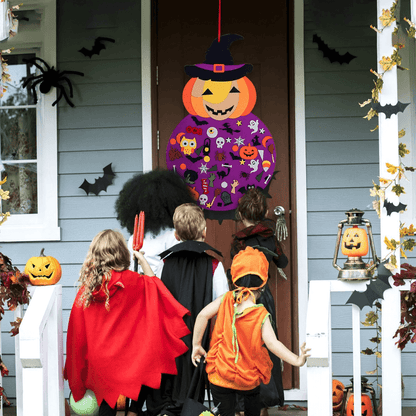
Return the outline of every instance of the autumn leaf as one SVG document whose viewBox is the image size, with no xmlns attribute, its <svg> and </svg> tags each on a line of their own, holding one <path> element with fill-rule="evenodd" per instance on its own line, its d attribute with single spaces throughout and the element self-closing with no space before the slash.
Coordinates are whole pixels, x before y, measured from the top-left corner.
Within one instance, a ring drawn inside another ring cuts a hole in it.
<svg viewBox="0 0 416 416">
<path fill-rule="evenodd" d="M 393 165 L 389 163 L 386 163 L 387 171 L 389 173 L 395 175 L 393 174 L 397 174 L 396 173 L 399 168 L 398 166 Z"/>
<path fill-rule="evenodd" d="M 372 132 L 376 131 L 379 127 L 378 124 L 375 128 L 370 130 L 370 132 Z"/>
<path fill-rule="evenodd" d="M 382 13 L 379 19 L 384 27 L 392 26 L 390 25 L 396 20 L 390 9 L 382 9 Z"/>
<path fill-rule="evenodd" d="M 367 114 L 367 115 L 362 118 L 364 118 L 369 120 L 375 116 L 379 114 L 372 108 L 371 108 Z"/>
<path fill-rule="evenodd" d="M 12 328 L 11 331 L 8 332 L 12 334 L 12 336 L 15 336 L 19 334 L 19 330 L 22 320 L 23 319 L 18 317 L 17 316 L 16 321 L 12 322 L 11 323 Z"/>
<path fill-rule="evenodd" d="M 362 354 L 367 355 L 373 355 L 374 353 L 374 351 L 369 348 L 365 348 L 367 349 L 361 351 Z"/>
<path fill-rule="evenodd" d="M 405 157 L 405 155 L 410 153 L 411 152 L 407 149 L 406 144 L 402 143 L 400 143 L 399 146 L 399 156 L 401 157 Z M 403 137 L 405 133 L 401 136 L 399 131 L 399 138 Z M 403 131 L 404 131 L 404 129 L 400 130 Z"/>
<path fill-rule="evenodd" d="M 398 184 L 397 184 L 392 187 L 392 191 L 398 196 L 400 196 L 400 195 L 405 193 L 404 187 L 403 187 Z"/>
<path fill-rule="evenodd" d="M 398 132 L 398 137 L 400 138 L 404 137 L 406 133 L 404 128 L 402 129 Z M 400 148 L 400 144 L 402 144 L 401 142 L 399 145 L 399 149 Z M 406 147 L 406 145 L 403 146 Z"/>
<path fill-rule="evenodd" d="M 388 71 L 392 69 L 396 64 L 396 61 L 391 58 L 393 57 L 387 57 L 383 56 L 379 63 L 384 71 Z"/>
<path fill-rule="evenodd" d="M 372 99 L 369 99 L 365 101 L 362 103 L 358 103 L 360 107 L 363 107 L 371 103 L 372 101 Z"/>
</svg>

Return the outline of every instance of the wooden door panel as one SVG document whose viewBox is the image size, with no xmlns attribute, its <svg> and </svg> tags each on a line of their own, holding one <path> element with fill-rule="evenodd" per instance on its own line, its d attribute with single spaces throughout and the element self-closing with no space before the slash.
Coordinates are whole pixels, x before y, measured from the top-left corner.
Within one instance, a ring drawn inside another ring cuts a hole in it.
<svg viewBox="0 0 416 416">
<path fill-rule="evenodd" d="M 276 179 L 270 184 L 270 194 L 272 198 L 268 200 L 270 218 L 276 218 L 273 214 L 273 208 L 278 205 L 285 207 L 289 230 L 295 231 L 295 224 L 291 224 L 289 212 L 294 204 L 291 193 L 292 188 L 290 143 L 289 68 L 288 36 L 289 38 L 288 13 L 286 0 L 273 0 L 254 3 L 246 1 L 232 1 L 222 2 L 222 33 L 236 33 L 243 36 L 245 40 L 233 42 L 230 49 L 235 64 L 250 63 L 255 67 L 247 76 L 253 83 L 257 92 L 257 101 L 252 113 L 264 122 L 273 136 L 276 149 Z M 174 2 L 167 0 L 160 0 L 153 3 L 153 32 L 152 51 L 158 70 L 158 87 L 154 97 L 157 102 L 153 116 L 155 127 L 159 132 L 160 142 L 158 150 L 154 144 L 154 165 L 166 167 L 165 153 L 170 135 L 177 125 L 187 114 L 182 102 L 182 90 L 189 79 L 184 70 L 184 66 L 204 62 L 206 51 L 218 34 L 218 2 L 205 2 L 203 8 L 188 0 Z M 294 307 L 293 300 L 296 276 L 292 275 L 292 270 L 296 260 L 291 236 L 283 242 L 284 250 L 291 263 L 285 270 L 289 281 L 282 280 L 274 267 L 270 286 L 276 302 L 277 323 L 280 340 L 289 348 L 297 353 L 297 346 L 293 341 L 296 328 L 292 328 L 297 319 L 293 314 Z M 233 234 L 237 231 L 235 221 L 227 220 L 220 224 L 216 221 L 208 220 L 207 242 L 223 253 L 225 268 L 230 267 L 229 252 Z M 297 382 L 296 372 L 287 365 L 283 375 L 284 387 L 288 389 L 296 386 Z"/>
</svg>

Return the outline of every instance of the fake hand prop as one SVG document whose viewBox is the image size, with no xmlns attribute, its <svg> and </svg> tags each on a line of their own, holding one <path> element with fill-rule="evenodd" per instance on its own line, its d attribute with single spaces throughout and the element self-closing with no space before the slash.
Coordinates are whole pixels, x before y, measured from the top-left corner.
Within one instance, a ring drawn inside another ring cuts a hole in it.
<svg viewBox="0 0 416 416">
<path fill-rule="evenodd" d="M 134 230 L 133 237 L 133 250 L 138 251 L 143 247 L 144 231 L 145 214 L 144 211 L 140 211 L 140 216 L 136 215 L 135 220 Z"/>
</svg>

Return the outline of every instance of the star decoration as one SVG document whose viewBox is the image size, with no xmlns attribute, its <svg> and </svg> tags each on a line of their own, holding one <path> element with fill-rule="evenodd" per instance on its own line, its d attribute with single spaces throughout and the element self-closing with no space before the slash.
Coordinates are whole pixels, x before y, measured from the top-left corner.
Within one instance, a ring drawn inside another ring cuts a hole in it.
<svg viewBox="0 0 416 416">
<path fill-rule="evenodd" d="M 245 165 L 245 160 L 243 159 L 240 160 L 240 165 Z"/>
<path fill-rule="evenodd" d="M 227 143 L 231 143 L 232 139 L 233 138 L 228 137 L 226 140 Z"/>
<path fill-rule="evenodd" d="M 208 168 L 207 165 L 208 164 L 203 164 L 202 162 L 200 167 L 199 167 L 201 174 L 203 173 L 207 173 Z"/>
<path fill-rule="evenodd" d="M 239 120 L 236 122 L 237 126 L 241 126 L 242 124 L 243 123 Z"/>
<path fill-rule="evenodd" d="M 263 128 L 261 128 L 260 131 L 261 134 L 264 134 L 265 133 L 265 129 Z"/>
<path fill-rule="evenodd" d="M 244 140 L 246 139 L 239 137 L 240 138 L 235 138 L 235 144 L 239 145 L 237 146 L 244 145 Z"/>
</svg>

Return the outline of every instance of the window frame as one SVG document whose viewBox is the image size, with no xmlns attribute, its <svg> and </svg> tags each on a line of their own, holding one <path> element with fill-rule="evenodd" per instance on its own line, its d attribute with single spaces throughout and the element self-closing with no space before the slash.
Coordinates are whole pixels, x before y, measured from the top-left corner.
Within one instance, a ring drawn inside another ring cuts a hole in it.
<svg viewBox="0 0 416 416">
<path fill-rule="evenodd" d="M 13 214 L 0 226 L 0 240 L 4 242 L 45 241 L 60 241 L 61 233 L 58 223 L 58 141 L 57 106 L 51 106 L 56 99 L 56 89 L 53 88 L 48 94 L 38 94 L 37 113 L 37 174 L 38 214 Z M 56 66 L 56 0 L 41 0 L 36 1 L 26 0 L 20 10 L 35 10 L 42 15 L 39 30 L 30 30 L 18 32 L 16 36 L 1 44 L 1 49 L 14 48 L 11 54 L 35 53 L 37 57 L 44 59 L 51 66 Z"/>
</svg>

